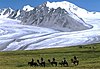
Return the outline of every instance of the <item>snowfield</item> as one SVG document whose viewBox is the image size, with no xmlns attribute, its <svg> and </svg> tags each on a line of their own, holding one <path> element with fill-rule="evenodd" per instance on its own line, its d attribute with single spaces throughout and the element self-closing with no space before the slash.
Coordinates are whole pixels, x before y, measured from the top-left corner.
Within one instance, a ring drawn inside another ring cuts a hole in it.
<svg viewBox="0 0 100 69">
<path fill-rule="evenodd" d="M 84 18 L 85 22 L 93 26 L 93 28 L 88 30 L 79 31 L 71 32 L 62 32 L 56 31 L 52 29 L 37 27 L 35 26 L 21 25 L 18 23 L 21 21 L 9 19 L 8 18 L 4 18 L 0 17 L 0 51 L 6 51 L 21 50 L 29 50 L 40 49 L 47 48 L 62 47 L 69 46 L 82 45 L 94 43 L 99 43 L 100 41 L 100 19 L 98 18 L 99 19 Z"/>
<path fill-rule="evenodd" d="M 86 24 L 93 26 L 93 28 L 91 29 L 79 31 L 69 32 L 62 32 L 47 28 L 32 26 L 28 25 L 24 25 L 20 24 L 20 22 L 21 21 L 7 18 L 5 18 L 9 15 L 2 16 L 1 14 L 0 19 L 0 51 L 6 51 L 23 50 L 31 50 L 40 49 L 49 48 L 62 47 L 71 46 L 82 45 L 96 43 L 100 43 L 100 13 L 98 12 L 94 14 L 93 12 L 88 12 L 87 14 L 87 11 L 83 9 L 81 9 L 76 6 L 72 4 L 70 8 L 70 11 L 67 11 L 69 12 L 71 11 L 84 20 Z M 47 6 L 48 6 L 52 8 L 53 7 L 51 4 L 52 3 L 46 2 L 48 3 Z M 71 3 L 62 3 L 63 6 L 63 4 L 65 5 L 68 4 L 67 5 Z M 77 20 L 77 18 L 72 15 L 69 16 L 71 16 Z M 68 10 L 68 8 L 66 9 L 64 5 L 64 10 L 65 9 Z M 55 5 L 59 7 L 57 3 Z M 81 15 L 81 13 L 83 14 L 85 15 Z M 52 4 L 56 3 L 55 2 L 53 3 Z M 49 5 L 51 5 L 51 6 L 49 6 Z M 73 5 L 73 9 L 72 7 Z M 32 7 L 31 9 L 33 9 Z M 80 10 L 80 14 L 79 12 Z"/>
</svg>

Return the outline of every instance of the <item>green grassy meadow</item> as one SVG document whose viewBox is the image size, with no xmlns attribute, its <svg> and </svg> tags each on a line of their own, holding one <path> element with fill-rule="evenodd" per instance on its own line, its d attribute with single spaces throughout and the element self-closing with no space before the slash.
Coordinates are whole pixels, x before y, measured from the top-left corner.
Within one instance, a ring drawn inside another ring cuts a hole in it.
<svg viewBox="0 0 100 69">
<path fill-rule="evenodd" d="M 4 52 L 0 52 L 0 69 L 100 69 L 100 44 L 90 44 L 92 45 L 77 46 L 69 47 L 60 48 L 44 49 L 38 50 L 22 51 L 14 51 Z M 69 67 L 61 67 L 58 63 L 58 66 L 57 67 L 53 67 L 49 64 L 47 60 L 49 59 L 53 59 L 51 58 L 55 57 L 57 62 L 63 61 L 61 60 L 65 57 L 67 60 L 69 64 Z M 27 64 L 30 60 L 31 61 L 32 58 L 34 58 L 35 62 L 38 58 L 39 60 L 42 56 L 46 62 L 46 67 L 31 67 Z M 70 59 L 74 57 L 72 56 L 77 56 L 79 60 L 79 62 L 80 62 L 78 66 L 76 66 L 72 65 Z"/>
</svg>

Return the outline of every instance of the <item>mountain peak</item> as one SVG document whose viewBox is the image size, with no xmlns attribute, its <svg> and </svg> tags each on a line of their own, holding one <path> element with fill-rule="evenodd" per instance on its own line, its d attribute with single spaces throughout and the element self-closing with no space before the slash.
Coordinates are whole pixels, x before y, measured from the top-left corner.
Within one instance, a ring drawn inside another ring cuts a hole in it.
<svg viewBox="0 0 100 69">
<path fill-rule="evenodd" d="M 48 0 L 46 5 L 47 7 L 57 9 L 59 7 L 63 9 L 67 9 L 65 8 L 69 7 L 69 2 L 65 1 L 59 2 L 50 2 Z"/>
<path fill-rule="evenodd" d="M 30 11 L 34 9 L 34 8 L 29 5 L 27 5 L 23 7 L 23 10 L 26 11 Z"/>
<path fill-rule="evenodd" d="M 85 17 L 89 15 L 87 15 L 88 13 L 88 11 L 79 7 L 74 4 L 67 1 L 55 2 L 50 2 L 48 1 L 46 5 L 48 7 L 51 9 L 52 8 L 57 9 L 59 7 L 62 9 L 64 9 L 69 13 L 72 15 L 73 15 L 73 13 L 81 17 Z"/>
</svg>

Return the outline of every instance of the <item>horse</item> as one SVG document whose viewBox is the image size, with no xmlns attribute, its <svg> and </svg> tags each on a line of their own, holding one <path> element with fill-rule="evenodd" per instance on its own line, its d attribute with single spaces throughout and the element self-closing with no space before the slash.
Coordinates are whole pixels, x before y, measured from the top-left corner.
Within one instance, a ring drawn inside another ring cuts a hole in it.
<svg viewBox="0 0 100 69">
<path fill-rule="evenodd" d="M 28 62 L 28 65 L 33 66 L 38 66 L 38 65 L 35 61 L 34 63 L 33 57 L 31 62 Z"/>
<path fill-rule="evenodd" d="M 64 60 L 58 63 L 62 66 L 68 66 L 68 63 L 64 57 Z"/>
<path fill-rule="evenodd" d="M 55 66 L 53 65 L 57 66 L 57 61 L 56 63 L 55 59 L 54 57 L 52 63 L 49 58 L 48 61 L 52 66 Z"/>
<path fill-rule="evenodd" d="M 71 63 L 75 64 L 73 65 L 78 65 L 79 63 L 79 61 L 75 55 L 73 59 L 71 59 Z"/>
<path fill-rule="evenodd" d="M 28 62 L 28 65 L 33 66 L 37 66 L 39 65 L 35 62 Z"/>
<path fill-rule="evenodd" d="M 37 61 L 39 65 L 45 67 L 45 60 L 44 62 L 43 58 L 41 58 L 41 63 L 38 59 Z"/>
</svg>

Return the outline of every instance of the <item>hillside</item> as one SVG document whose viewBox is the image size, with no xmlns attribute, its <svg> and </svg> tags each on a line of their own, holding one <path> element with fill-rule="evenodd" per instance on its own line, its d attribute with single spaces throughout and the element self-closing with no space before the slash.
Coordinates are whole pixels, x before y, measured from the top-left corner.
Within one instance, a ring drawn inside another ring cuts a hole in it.
<svg viewBox="0 0 100 69">
<path fill-rule="evenodd" d="M 70 69 L 99 69 L 100 67 L 100 44 L 93 44 L 91 45 L 87 45 L 83 46 L 71 47 L 59 48 L 45 49 L 39 50 L 21 51 L 14 51 L 4 52 L 0 52 L 0 69 L 52 69 L 50 68 L 55 69 L 67 69 L 65 68 Z M 58 66 L 56 67 L 49 66 L 51 65 L 47 63 L 49 62 L 46 60 L 51 59 L 54 57 L 55 57 L 57 62 L 59 62 L 65 57 L 67 60 L 69 64 L 69 67 L 61 67 L 58 63 Z M 46 66 L 45 68 L 43 67 L 31 67 L 26 63 L 30 61 L 31 61 L 32 58 L 34 58 L 35 62 L 38 58 L 39 60 L 42 56 L 44 58 L 46 62 Z M 71 64 L 70 60 L 73 56 L 77 56 L 79 60 L 79 62 L 80 62 L 78 66 L 75 66 Z"/>
</svg>

